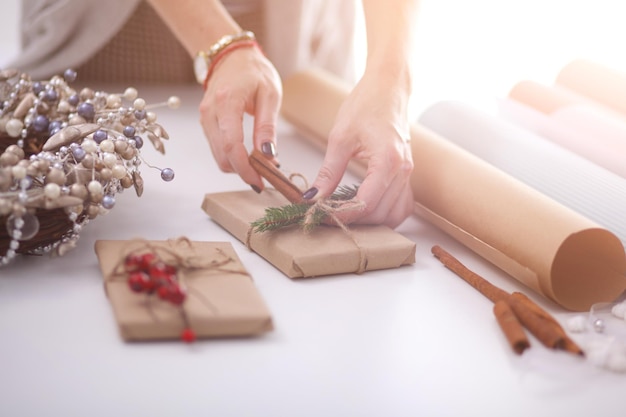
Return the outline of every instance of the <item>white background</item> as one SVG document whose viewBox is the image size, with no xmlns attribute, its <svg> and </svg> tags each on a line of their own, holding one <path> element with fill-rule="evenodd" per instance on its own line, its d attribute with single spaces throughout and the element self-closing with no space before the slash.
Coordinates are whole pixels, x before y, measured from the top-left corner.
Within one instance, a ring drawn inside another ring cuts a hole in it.
<svg viewBox="0 0 626 417">
<path fill-rule="evenodd" d="M 505 96 L 515 83 L 523 79 L 531 79 L 544 83 L 552 83 L 559 70 L 573 59 L 588 58 L 618 69 L 626 71 L 626 27 L 623 1 L 619 0 L 422 0 L 417 33 L 415 100 L 414 111 L 417 115 L 436 100 L 459 99 L 484 107 L 492 106 L 495 97 Z M 0 6 L 0 66 L 4 64 L 18 51 L 19 0 L 3 0 Z"/>
</svg>

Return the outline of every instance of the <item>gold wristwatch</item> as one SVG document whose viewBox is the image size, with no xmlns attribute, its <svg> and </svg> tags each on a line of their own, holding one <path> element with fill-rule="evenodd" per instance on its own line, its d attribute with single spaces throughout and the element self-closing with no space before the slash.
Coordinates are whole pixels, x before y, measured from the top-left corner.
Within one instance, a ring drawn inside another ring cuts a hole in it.
<svg viewBox="0 0 626 417">
<path fill-rule="evenodd" d="M 226 35 L 222 37 L 206 51 L 201 51 L 197 53 L 194 59 L 194 71 L 196 79 L 199 84 L 203 84 L 207 76 L 212 60 L 222 51 L 230 45 L 236 42 L 251 40 L 255 40 L 255 34 L 250 31 L 242 31 L 242 32 L 230 35 Z"/>
</svg>

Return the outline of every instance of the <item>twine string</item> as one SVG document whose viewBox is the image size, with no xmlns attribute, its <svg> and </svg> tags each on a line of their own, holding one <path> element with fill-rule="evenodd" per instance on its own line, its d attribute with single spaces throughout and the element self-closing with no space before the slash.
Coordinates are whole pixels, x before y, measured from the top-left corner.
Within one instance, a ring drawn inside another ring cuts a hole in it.
<svg viewBox="0 0 626 417">
<path fill-rule="evenodd" d="M 121 255 L 110 276 L 117 276 L 125 274 L 124 263 L 126 257 L 134 253 L 145 253 L 149 252 L 154 253 L 158 257 L 160 261 L 180 269 L 180 273 L 187 271 L 203 269 L 224 272 L 248 275 L 245 271 L 238 270 L 224 269 L 224 266 L 235 260 L 220 249 L 216 247 L 216 252 L 224 258 L 220 260 L 211 259 L 207 261 L 205 258 L 197 254 L 189 255 L 187 251 L 178 248 L 182 243 L 188 246 L 188 249 L 194 249 L 193 244 L 188 238 L 183 236 L 175 239 L 168 239 L 169 247 L 156 245 L 144 239 L 133 239 L 121 251 Z M 140 243 L 138 247 L 132 250 L 128 250 L 128 246 L 132 246 Z"/>
<path fill-rule="evenodd" d="M 320 210 L 329 217 L 330 217 L 334 224 L 341 228 L 346 235 L 353 241 L 359 252 L 359 259 L 358 268 L 354 273 L 361 274 L 367 269 L 367 257 L 365 251 L 359 244 L 354 234 L 343 221 L 340 220 L 337 215 L 344 212 L 358 210 L 362 210 L 366 207 L 364 202 L 353 198 L 349 200 L 341 200 L 321 199 L 317 201 L 307 210 L 304 221 L 305 227 L 313 222 L 313 217 L 316 211 Z"/>
</svg>

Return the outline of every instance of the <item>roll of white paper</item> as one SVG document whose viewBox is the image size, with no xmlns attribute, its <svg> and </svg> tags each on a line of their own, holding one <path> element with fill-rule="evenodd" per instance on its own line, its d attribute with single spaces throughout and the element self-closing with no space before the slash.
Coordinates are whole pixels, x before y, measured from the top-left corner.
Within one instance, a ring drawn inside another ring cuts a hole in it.
<svg viewBox="0 0 626 417">
<path fill-rule="evenodd" d="M 499 114 L 504 118 L 522 127 L 548 139 L 563 147 L 626 179 L 626 122 L 622 119 L 603 111 L 599 108 L 582 104 L 572 104 L 557 109 L 548 114 L 509 98 L 499 101 Z"/>
</svg>

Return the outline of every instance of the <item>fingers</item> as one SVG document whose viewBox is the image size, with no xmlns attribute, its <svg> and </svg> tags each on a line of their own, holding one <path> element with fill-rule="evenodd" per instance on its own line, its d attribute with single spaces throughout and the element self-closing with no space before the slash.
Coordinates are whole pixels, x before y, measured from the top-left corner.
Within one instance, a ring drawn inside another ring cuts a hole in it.
<svg viewBox="0 0 626 417">
<path fill-rule="evenodd" d="M 395 146 L 378 148 L 365 155 L 369 157 L 366 175 L 359 188 L 356 198 L 364 203 L 365 208 L 357 211 L 348 211 L 337 214 L 337 219 L 346 224 L 384 224 L 394 229 L 412 213 L 414 203 L 409 180 L 413 167 L 410 145 L 404 142 L 396 142 Z M 342 176 L 348 160 L 353 154 L 345 149 L 341 151 L 341 145 L 328 149 L 322 168 L 312 188 L 305 193 L 305 197 L 312 198 L 308 193 L 319 188 L 316 198 L 326 197 L 334 191 Z"/>
<path fill-rule="evenodd" d="M 414 201 L 410 185 L 407 180 L 397 193 L 391 189 L 394 187 L 389 187 L 389 196 L 386 192 L 381 199 L 381 203 L 369 214 L 361 217 L 357 217 L 352 223 L 357 224 L 383 224 L 389 227 L 394 228 L 401 224 L 413 211 Z"/>
<path fill-rule="evenodd" d="M 413 197 L 409 181 L 413 166 L 412 160 L 408 159 L 389 166 L 371 164 L 365 178 L 358 191 L 356 198 L 365 203 L 365 209 L 361 211 L 344 213 L 340 219 L 346 223 L 367 224 L 384 224 L 390 227 L 395 228 L 411 214 L 413 207 Z"/>
<path fill-rule="evenodd" d="M 244 145 L 243 120 L 246 100 L 244 95 L 240 92 L 232 91 L 226 88 L 221 88 L 216 91 L 213 96 L 207 99 L 206 94 L 200 109 L 202 125 L 210 144 L 213 155 L 220 169 L 224 172 L 237 172 L 245 182 L 261 189 L 263 184 L 261 178 L 250 166 L 247 159 L 248 153 Z M 205 108 L 205 102 L 209 103 Z"/>
<path fill-rule="evenodd" d="M 254 114 L 255 115 L 253 137 L 254 147 L 259 150 L 269 159 L 278 165 L 276 146 L 276 131 L 279 109 L 281 104 L 282 94 L 281 90 L 271 89 L 260 89 L 257 95 Z"/>
<path fill-rule="evenodd" d="M 215 160 L 222 171 L 238 173 L 243 180 L 259 192 L 264 186 L 262 179 L 250 165 L 248 159 L 248 151 L 244 143 L 244 114 L 249 112 L 254 118 L 253 145 L 276 163 L 276 127 L 282 94 L 278 75 L 269 62 L 253 54 L 254 50 L 242 51 L 229 55 L 229 59 L 222 62 L 214 74 L 208 86 L 200 106 L 201 123 Z"/>
<path fill-rule="evenodd" d="M 349 161 L 353 154 L 351 149 L 341 145 L 340 141 L 335 141 L 329 140 L 327 150 L 321 167 L 316 178 L 309 189 L 303 193 L 304 200 L 310 200 L 330 196 L 339 184 L 347 167 Z"/>
</svg>

